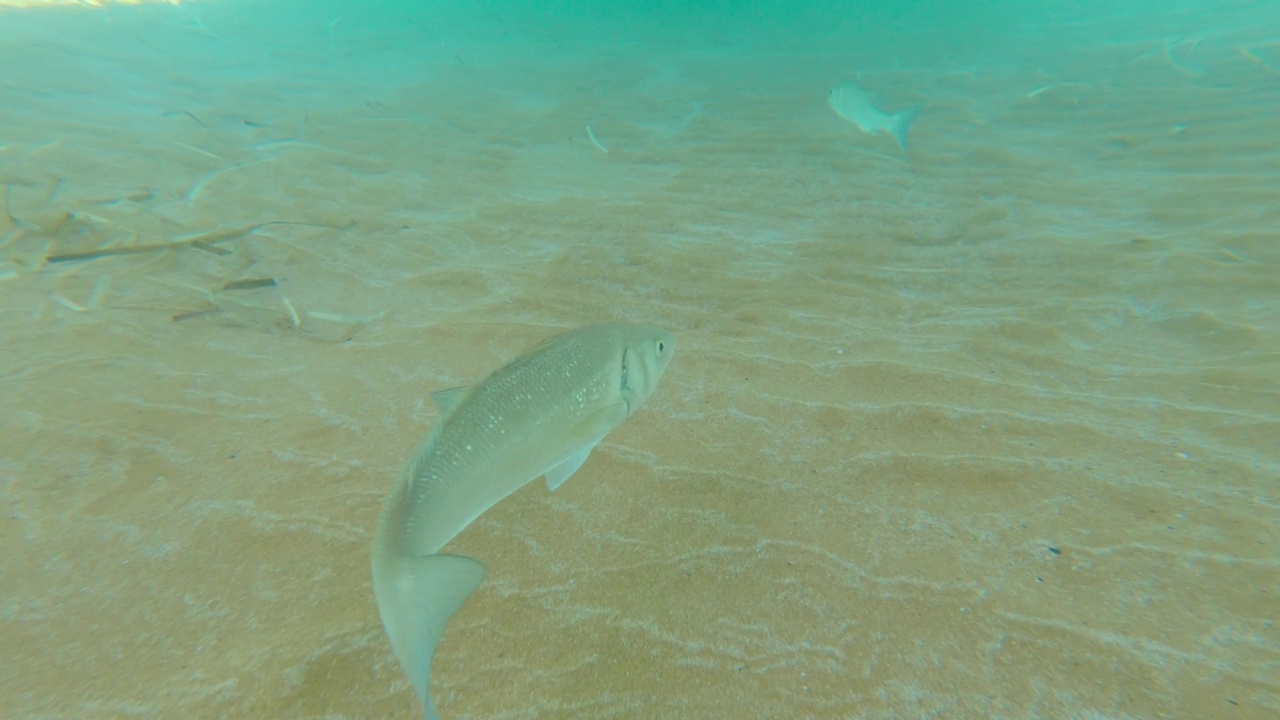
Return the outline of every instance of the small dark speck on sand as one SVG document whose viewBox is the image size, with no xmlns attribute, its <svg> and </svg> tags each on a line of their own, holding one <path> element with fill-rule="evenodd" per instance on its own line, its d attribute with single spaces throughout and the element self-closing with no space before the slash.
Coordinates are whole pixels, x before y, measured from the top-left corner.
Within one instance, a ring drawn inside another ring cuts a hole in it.
<svg viewBox="0 0 1280 720">
<path fill-rule="evenodd" d="M 1061 554 L 1061 549 L 1056 546 L 1048 546 L 1047 548 L 1049 552 L 1056 556 Z"/>
</svg>

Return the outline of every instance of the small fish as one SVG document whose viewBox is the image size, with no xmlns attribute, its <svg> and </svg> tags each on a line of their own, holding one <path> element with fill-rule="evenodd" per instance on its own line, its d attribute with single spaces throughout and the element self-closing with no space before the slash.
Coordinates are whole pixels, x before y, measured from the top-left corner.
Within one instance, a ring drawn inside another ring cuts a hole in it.
<svg viewBox="0 0 1280 720">
<path fill-rule="evenodd" d="M 828 93 L 828 101 L 833 110 L 840 116 L 853 123 L 866 133 L 885 132 L 896 141 L 905 154 L 907 148 L 907 134 L 910 127 L 920 113 L 920 108 L 911 108 L 895 113 L 886 113 L 878 107 L 873 94 L 853 82 L 833 89 Z"/>
<path fill-rule="evenodd" d="M 587 326 L 549 338 L 476 385 L 433 394 L 442 414 L 435 429 L 426 437 L 401 474 L 385 504 L 374 535 L 372 571 L 376 602 L 393 650 L 424 706 L 426 720 L 439 720 L 429 692 L 431 659 L 447 623 L 483 580 L 485 568 L 478 560 L 439 551 L 483 512 L 541 475 L 552 492 L 579 469 L 602 438 L 637 410 L 655 388 L 675 350 L 672 336 L 660 328 L 620 323 L 604 323 Z"/>
</svg>

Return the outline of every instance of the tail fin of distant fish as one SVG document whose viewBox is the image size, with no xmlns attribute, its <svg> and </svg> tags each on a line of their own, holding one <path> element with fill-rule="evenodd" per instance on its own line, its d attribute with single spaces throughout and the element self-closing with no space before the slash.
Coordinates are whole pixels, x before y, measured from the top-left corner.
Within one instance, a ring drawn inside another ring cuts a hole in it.
<svg viewBox="0 0 1280 720">
<path fill-rule="evenodd" d="M 917 107 L 904 110 L 897 113 L 892 116 L 892 125 L 887 132 L 895 139 L 904 153 L 907 151 L 907 135 L 911 126 L 920 114 L 921 108 Z"/>
<path fill-rule="evenodd" d="M 399 557 L 394 560 L 395 565 L 379 573 L 388 587 L 376 589 L 383 621 L 394 651 L 420 699 L 425 703 L 425 720 L 439 720 L 430 695 L 430 669 L 431 661 L 446 624 L 481 583 L 485 573 L 484 565 L 473 559 L 457 555 L 438 554 L 421 557 Z"/>
</svg>

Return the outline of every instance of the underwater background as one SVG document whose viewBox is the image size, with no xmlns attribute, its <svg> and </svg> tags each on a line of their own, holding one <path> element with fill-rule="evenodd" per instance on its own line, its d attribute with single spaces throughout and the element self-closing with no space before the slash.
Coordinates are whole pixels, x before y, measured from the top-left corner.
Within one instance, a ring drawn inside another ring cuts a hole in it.
<svg viewBox="0 0 1280 720">
<path fill-rule="evenodd" d="M 481 516 L 449 549 L 486 563 L 489 577 L 449 625 L 433 663 L 433 693 L 443 718 L 1272 719 L 1280 716 L 1280 2 L 1270 0 L 755 2 L 209 2 L 140 5 L 0 0 L 0 716 L 7 718 L 414 718 L 422 713 L 380 627 L 368 576 L 372 528 L 395 475 L 437 416 L 430 392 L 475 382 L 548 334 L 605 318 L 659 324 L 676 334 L 679 351 L 653 397 L 554 495 L 535 482 Z M 917 110 L 906 147 L 832 110 L 829 91 L 860 87 L 882 118 Z"/>
</svg>

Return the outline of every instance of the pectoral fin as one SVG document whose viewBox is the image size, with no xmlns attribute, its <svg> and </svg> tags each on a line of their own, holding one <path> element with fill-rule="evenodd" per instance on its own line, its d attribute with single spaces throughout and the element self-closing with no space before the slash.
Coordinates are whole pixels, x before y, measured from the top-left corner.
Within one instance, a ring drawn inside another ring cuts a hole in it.
<svg viewBox="0 0 1280 720">
<path fill-rule="evenodd" d="M 553 492 L 557 489 L 584 464 L 598 441 L 593 441 L 569 457 L 560 464 L 546 473 L 545 478 L 548 489 Z"/>
<path fill-rule="evenodd" d="M 426 720 L 439 720 L 430 695 L 430 663 L 447 623 L 484 579 L 485 567 L 478 561 L 462 556 L 440 554 L 421 557 L 398 558 L 392 598 L 379 597 L 384 623 L 394 651 L 421 701 L 426 705 Z"/>
<path fill-rule="evenodd" d="M 553 492 L 559 487 L 583 465 L 594 448 L 611 431 L 629 415 L 631 407 L 625 402 L 619 402 L 601 408 L 583 420 L 574 430 L 575 436 L 588 438 L 577 450 L 567 456 L 558 464 L 545 473 L 546 485 Z"/>
</svg>

